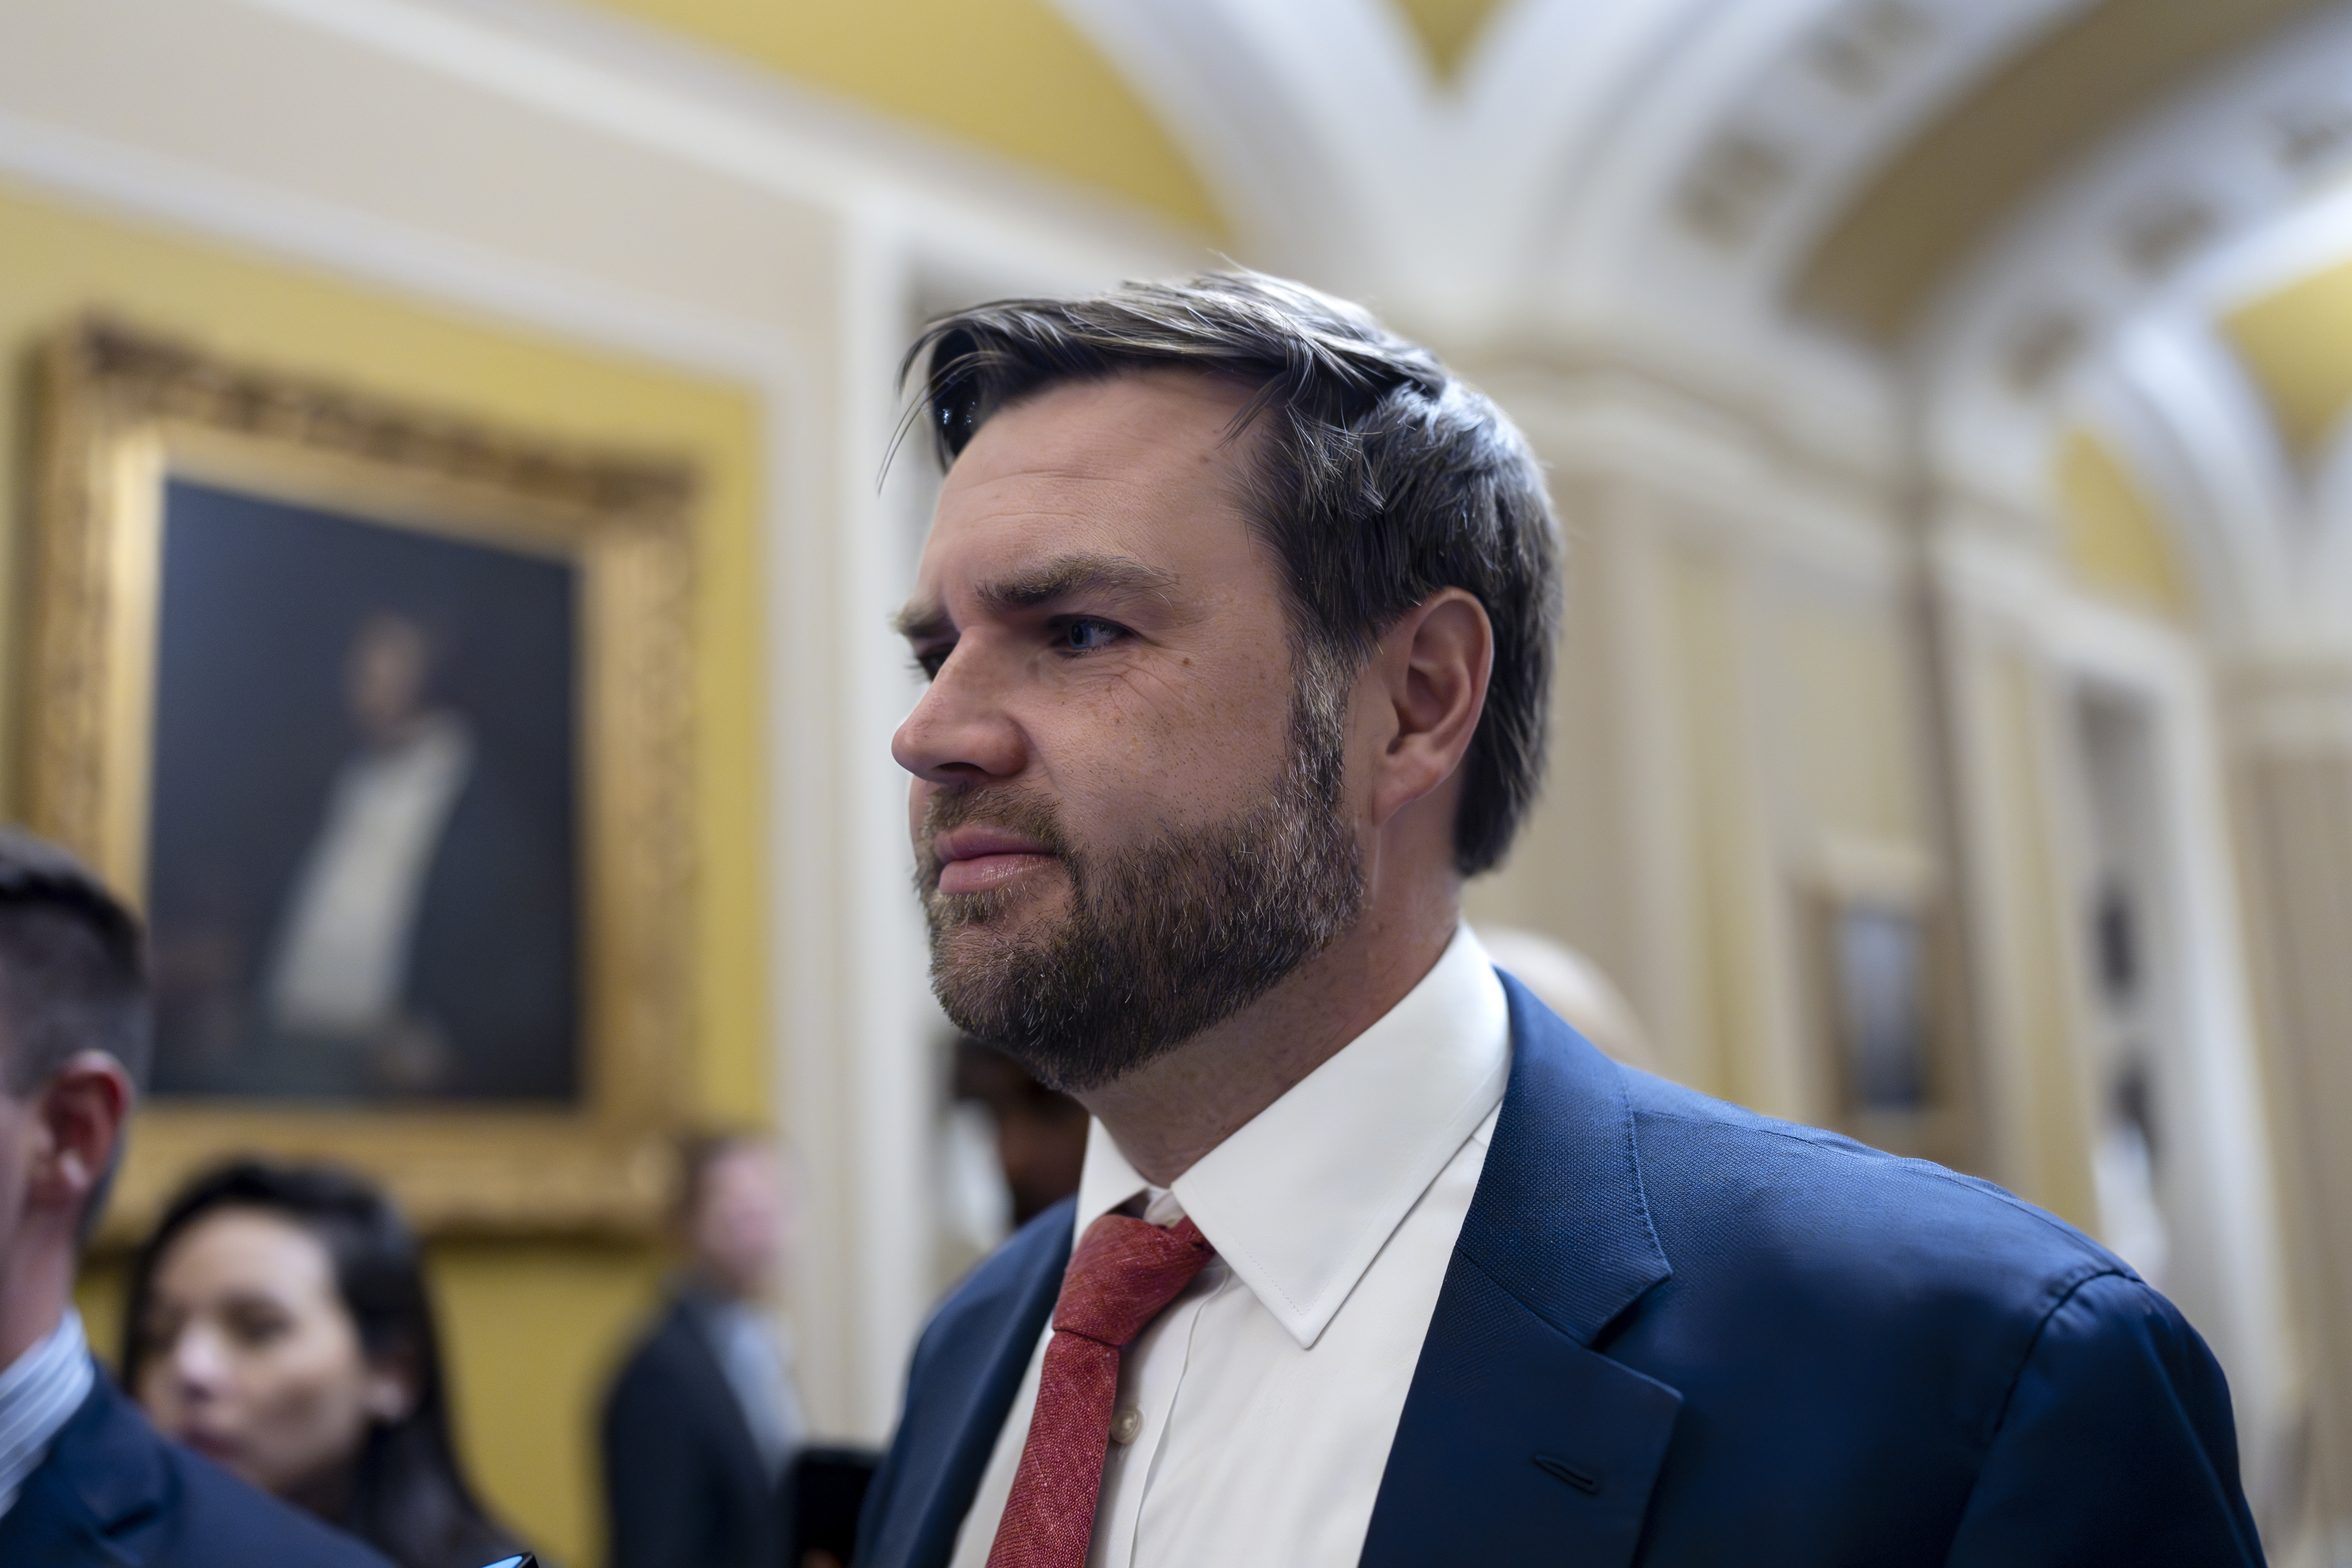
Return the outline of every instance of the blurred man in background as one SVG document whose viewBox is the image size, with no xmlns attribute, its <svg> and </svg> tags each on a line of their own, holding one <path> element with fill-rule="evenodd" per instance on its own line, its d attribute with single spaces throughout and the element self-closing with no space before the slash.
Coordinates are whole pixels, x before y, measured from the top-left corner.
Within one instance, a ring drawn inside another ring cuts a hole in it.
<svg viewBox="0 0 2352 1568">
<path fill-rule="evenodd" d="M 0 1563 L 54 1568 L 242 1568 L 247 1564 L 386 1568 L 374 1552 L 163 1439 L 94 1365 L 70 1299 L 81 1243 L 101 1208 L 139 1076 L 146 1067 L 150 1026 L 142 936 L 137 921 L 80 866 L 57 848 L 20 832 L 0 829 Z"/>
<path fill-rule="evenodd" d="M 954 1048 L 953 1091 L 956 1100 L 976 1102 L 987 1111 L 1009 1203 L 1011 1226 L 1016 1229 L 1078 1189 L 1088 1131 L 1085 1108 L 1069 1097 L 1041 1083 L 1014 1059 L 969 1036 L 961 1036 Z"/>
<path fill-rule="evenodd" d="M 791 1477 L 806 1430 L 791 1375 L 791 1355 L 766 1305 L 789 1255 L 795 1221 L 788 1169 L 772 1142 L 762 1136 L 736 1134 L 690 1140 L 683 1150 L 679 1234 L 687 1257 L 667 1309 L 629 1358 L 606 1398 L 602 1434 L 612 1568 L 773 1568 L 786 1562 L 793 1540 Z"/>
</svg>

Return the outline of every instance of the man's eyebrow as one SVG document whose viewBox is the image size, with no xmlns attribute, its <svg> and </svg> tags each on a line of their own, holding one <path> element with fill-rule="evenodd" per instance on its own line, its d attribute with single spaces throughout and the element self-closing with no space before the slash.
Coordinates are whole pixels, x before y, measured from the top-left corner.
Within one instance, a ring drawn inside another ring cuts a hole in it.
<svg viewBox="0 0 2352 1568">
<path fill-rule="evenodd" d="M 985 606 L 997 611 L 1028 610 L 1087 591 L 1166 599 L 1179 584 L 1175 574 L 1129 557 L 1094 554 L 1063 556 L 1010 577 L 982 585 L 976 595 Z M 921 641 L 943 637 L 954 629 L 943 605 L 911 600 L 891 617 L 892 628 L 908 640 Z"/>
<path fill-rule="evenodd" d="M 945 636 L 952 627 L 943 607 L 934 603 L 910 601 L 891 616 L 889 623 L 892 630 L 908 641 L 928 641 Z"/>
<path fill-rule="evenodd" d="M 1129 557 L 1095 554 L 1076 554 L 1061 557 L 1009 578 L 982 585 L 977 595 L 986 606 L 1001 611 L 1034 609 L 1056 600 L 1088 591 L 1166 599 L 1179 584 L 1175 574 Z"/>
</svg>

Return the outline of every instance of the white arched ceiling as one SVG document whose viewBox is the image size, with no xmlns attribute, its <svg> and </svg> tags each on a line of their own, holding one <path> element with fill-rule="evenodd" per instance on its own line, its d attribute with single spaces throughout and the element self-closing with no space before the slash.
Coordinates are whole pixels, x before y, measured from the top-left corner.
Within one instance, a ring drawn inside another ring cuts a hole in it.
<svg viewBox="0 0 2352 1568">
<path fill-rule="evenodd" d="M 1391 0 L 1057 0 L 1162 115 L 1229 210 L 1249 258 L 1368 296 L 1459 342 L 1524 329 L 1532 306 L 1572 321 L 1595 303 L 1615 309 L 1651 296 L 1679 320 L 1699 296 L 1763 316 L 1776 309 L 1789 271 L 1859 180 L 1910 132 L 2026 40 L 2086 0 L 1512 0 L 1490 20 L 1454 81 L 1440 81 Z"/>
<path fill-rule="evenodd" d="M 1237 258 L 1356 294 L 1466 358 L 1625 353 L 1705 391 L 1738 397 L 1811 445 L 1891 472 L 1911 442 L 1902 420 L 1923 409 L 1929 465 L 2015 511 L 2046 516 L 2053 433 L 2087 420 L 2126 452 L 2189 531 L 2183 547 L 2211 616 L 2267 634 L 2344 619 L 2352 577 L 2332 586 L 2340 528 L 2315 528 L 2318 479 L 2288 465 L 2263 407 L 2211 326 L 2215 311 L 2284 254 L 2284 220 L 2352 151 L 2352 9 L 2336 6 L 2287 29 L 2057 179 L 1943 294 L 1907 348 L 1874 352 L 1797 321 L 1788 303 L 1800 269 L 1869 178 L 1990 76 L 2090 8 L 2080 0 L 1507 0 L 1451 81 L 1438 78 L 1391 0 L 1056 0 L 1158 110 L 1234 219 Z M 2294 246 L 2326 248 L 2332 221 L 2301 220 Z M 2352 455 L 2336 465 L 2335 515 L 2352 502 Z"/>
<path fill-rule="evenodd" d="M 2352 256 L 2352 195 L 2341 183 L 2352 162 L 2352 8 L 2335 8 L 2287 30 L 2151 119 L 2136 125 L 2044 192 L 1948 291 L 1913 347 L 1927 461 L 1941 478 L 2014 512 L 2046 512 L 2053 445 L 2068 429 L 2086 425 L 2116 445 L 2155 494 L 2199 583 L 2208 630 L 2243 654 L 2341 644 L 2352 621 L 2352 517 L 2328 500 L 2334 464 L 2298 465 L 2217 323 L 2234 307 Z"/>
<path fill-rule="evenodd" d="M 1810 447 L 1885 472 L 1903 448 L 1889 362 L 1795 322 L 1784 306 L 1790 275 L 1851 194 L 1906 138 L 2083 0 L 1507 0 L 1451 81 L 1440 80 L 1391 0 L 1055 0 L 1153 105 L 1234 219 L 1237 258 L 1361 297 L 1462 359 L 1630 356 L 1706 395 L 1740 404 Z"/>
</svg>

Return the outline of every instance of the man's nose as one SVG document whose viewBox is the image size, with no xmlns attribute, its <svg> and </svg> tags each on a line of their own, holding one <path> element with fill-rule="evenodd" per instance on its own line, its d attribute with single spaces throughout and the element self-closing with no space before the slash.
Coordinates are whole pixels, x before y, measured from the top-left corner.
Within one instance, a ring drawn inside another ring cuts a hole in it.
<svg viewBox="0 0 2352 1568">
<path fill-rule="evenodd" d="M 900 766 L 918 777 L 937 784 L 968 783 L 977 778 L 1008 778 L 1020 773 L 1026 761 L 1026 736 L 1006 706 L 1003 673 L 992 668 L 983 651 L 966 644 L 953 649 L 893 737 L 892 754 Z"/>
</svg>

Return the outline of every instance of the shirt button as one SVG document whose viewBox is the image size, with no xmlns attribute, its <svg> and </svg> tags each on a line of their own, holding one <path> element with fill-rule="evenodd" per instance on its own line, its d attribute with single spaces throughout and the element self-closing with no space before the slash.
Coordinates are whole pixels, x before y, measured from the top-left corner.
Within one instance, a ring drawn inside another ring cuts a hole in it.
<svg viewBox="0 0 2352 1568">
<path fill-rule="evenodd" d="M 1122 1446 L 1133 1443 L 1139 1435 L 1143 1426 L 1143 1415 L 1139 1409 L 1131 1407 L 1117 1412 L 1110 1424 L 1109 1436 L 1112 1441 Z"/>
</svg>

